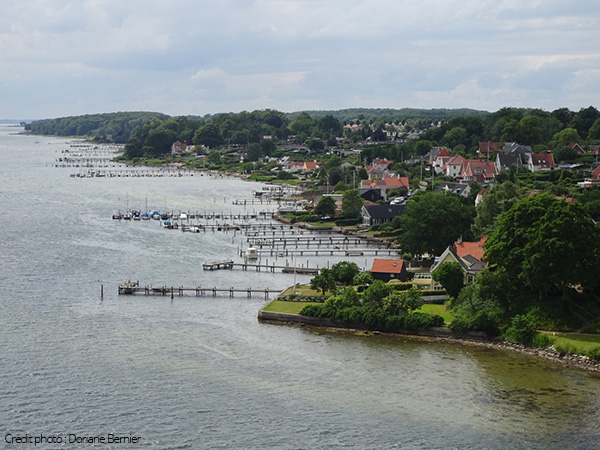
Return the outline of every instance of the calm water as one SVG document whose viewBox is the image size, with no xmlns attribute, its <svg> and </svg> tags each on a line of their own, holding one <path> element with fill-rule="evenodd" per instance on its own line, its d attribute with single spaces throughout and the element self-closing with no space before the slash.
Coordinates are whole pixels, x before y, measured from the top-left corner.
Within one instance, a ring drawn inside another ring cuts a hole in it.
<svg viewBox="0 0 600 450">
<path fill-rule="evenodd" d="M 19 129 L 0 128 L 0 199 L 4 218 L 0 232 L 2 267 L 0 274 L 0 448 L 31 448 L 33 444 L 6 444 L 6 435 L 90 436 L 141 436 L 140 444 L 119 444 L 111 448 L 298 448 L 415 449 L 598 448 L 600 440 L 600 378 L 513 353 L 384 336 L 363 337 L 257 323 L 256 316 L 265 298 L 227 297 L 169 297 L 117 296 L 117 284 L 130 279 L 146 284 L 261 287 L 283 288 L 294 282 L 291 275 L 233 271 L 203 272 L 202 263 L 223 258 L 235 258 L 243 237 L 232 233 L 188 233 L 161 229 L 156 222 L 112 221 L 111 213 L 131 207 L 163 208 L 205 211 L 245 211 L 231 205 L 233 199 L 248 197 L 256 186 L 243 181 L 205 177 L 81 179 L 68 177 L 75 169 L 53 168 L 54 161 L 68 145 L 63 139 L 11 135 Z M 95 445 L 63 443 L 36 448 L 89 448 Z M 100 300 L 100 285 L 104 285 L 104 300 Z M 323 266 L 326 260 L 310 261 Z"/>
</svg>

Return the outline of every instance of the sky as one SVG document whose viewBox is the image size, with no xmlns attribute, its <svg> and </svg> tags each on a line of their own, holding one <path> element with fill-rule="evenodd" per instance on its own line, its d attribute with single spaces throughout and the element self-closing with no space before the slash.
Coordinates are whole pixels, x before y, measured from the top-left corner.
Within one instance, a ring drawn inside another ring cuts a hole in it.
<svg viewBox="0 0 600 450">
<path fill-rule="evenodd" d="M 284 112 L 354 108 L 470 108 L 492 111 L 505 107 L 539 108 L 549 111 L 564 107 L 577 111 L 590 105 L 600 109 L 600 7 L 597 0 L 359 0 L 30 0 L 26 1 L 0 0 L 0 119 L 38 119 L 121 111 L 155 111 L 174 116 L 275 109 Z"/>
</svg>

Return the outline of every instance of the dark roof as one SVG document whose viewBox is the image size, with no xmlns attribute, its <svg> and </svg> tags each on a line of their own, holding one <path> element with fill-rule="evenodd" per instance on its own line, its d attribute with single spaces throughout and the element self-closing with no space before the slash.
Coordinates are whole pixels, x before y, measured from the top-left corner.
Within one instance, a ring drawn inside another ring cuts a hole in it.
<svg viewBox="0 0 600 450">
<path fill-rule="evenodd" d="M 438 192 L 442 192 L 449 191 L 456 194 L 461 195 L 465 189 L 469 188 L 469 185 L 466 183 L 444 182 L 443 181 L 438 187 L 436 191 Z"/>
<path fill-rule="evenodd" d="M 384 205 L 364 206 L 371 218 L 378 219 L 392 218 L 400 215 L 403 213 L 405 206 L 404 204 L 393 205 Z"/>
</svg>

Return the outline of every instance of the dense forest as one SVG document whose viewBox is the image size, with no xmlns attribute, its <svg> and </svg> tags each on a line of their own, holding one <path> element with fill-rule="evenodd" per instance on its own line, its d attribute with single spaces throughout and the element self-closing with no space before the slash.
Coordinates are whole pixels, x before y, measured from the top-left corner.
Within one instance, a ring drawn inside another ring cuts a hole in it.
<svg viewBox="0 0 600 450">
<path fill-rule="evenodd" d="M 152 112 L 115 112 L 117 113 L 95 114 L 76 116 L 72 116 L 60 118 L 35 121 L 25 125 L 25 130 L 33 134 L 63 136 L 79 136 L 91 138 L 98 142 L 104 142 L 125 143 L 129 138 L 132 131 L 136 128 L 155 118 L 163 121 L 169 117 L 164 114 Z"/>
</svg>

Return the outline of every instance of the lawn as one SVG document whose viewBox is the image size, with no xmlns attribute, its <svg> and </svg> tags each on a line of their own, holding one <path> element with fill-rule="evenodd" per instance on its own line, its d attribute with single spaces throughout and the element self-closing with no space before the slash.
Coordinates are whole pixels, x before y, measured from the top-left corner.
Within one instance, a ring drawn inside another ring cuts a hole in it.
<svg viewBox="0 0 600 450">
<path fill-rule="evenodd" d="M 309 296 L 311 295 L 320 296 L 322 292 L 311 289 L 310 286 L 306 285 L 298 285 L 295 290 L 295 294 L 300 295 L 305 295 Z M 284 296 L 291 295 L 294 293 L 294 289 L 293 286 L 288 288 L 281 294 Z"/>
<path fill-rule="evenodd" d="M 600 335 L 569 333 L 565 333 L 543 332 L 553 339 L 555 345 L 564 348 L 573 348 L 577 354 L 585 354 L 590 350 L 597 347 L 600 347 Z"/>
<path fill-rule="evenodd" d="M 305 302 L 300 302 L 284 301 L 274 300 L 263 308 L 264 311 L 292 314 L 299 314 L 300 312 L 305 306 L 315 304 L 319 304 L 321 303 Z"/>
<path fill-rule="evenodd" d="M 436 314 L 441 316 L 444 318 L 445 326 L 452 322 L 454 318 L 447 310 L 446 305 L 440 304 L 425 304 L 417 311 L 429 314 Z"/>
</svg>

